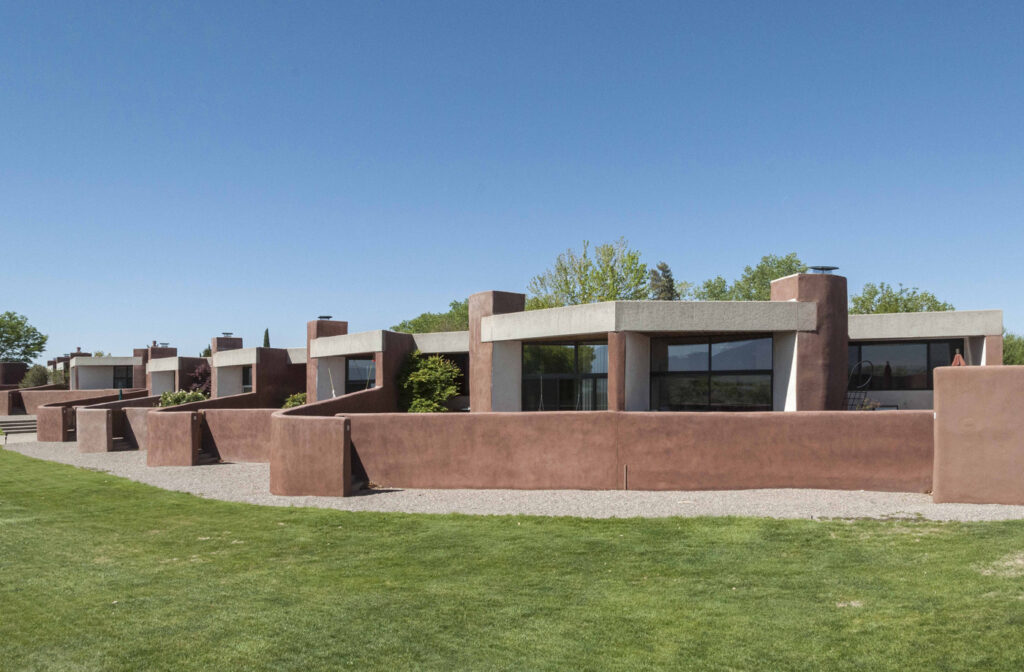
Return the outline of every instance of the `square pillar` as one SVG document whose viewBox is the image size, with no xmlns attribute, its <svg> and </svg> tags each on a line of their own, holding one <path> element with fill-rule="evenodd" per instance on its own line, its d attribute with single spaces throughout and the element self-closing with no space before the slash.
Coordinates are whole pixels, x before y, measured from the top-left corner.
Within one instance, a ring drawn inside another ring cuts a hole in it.
<svg viewBox="0 0 1024 672">
<path fill-rule="evenodd" d="M 521 389 L 521 344 L 517 342 L 494 343 L 481 341 L 481 322 L 484 317 L 502 313 L 522 312 L 525 308 L 525 295 L 520 293 L 488 291 L 471 295 L 468 302 L 469 316 L 469 348 L 470 402 L 471 412 L 481 412 L 521 410 L 521 393 L 516 395 L 516 388 Z"/>
<path fill-rule="evenodd" d="M 989 335 L 984 337 L 983 364 L 989 366 L 998 366 L 1003 364 L 1003 337 L 1000 335 Z"/>
<path fill-rule="evenodd" d="M 626 334 L 622 332 L 608 332 L 607 336 L 608 348 L 607 411 L 626 411 L 626 345 L 627 341 Z"/>
</svg>

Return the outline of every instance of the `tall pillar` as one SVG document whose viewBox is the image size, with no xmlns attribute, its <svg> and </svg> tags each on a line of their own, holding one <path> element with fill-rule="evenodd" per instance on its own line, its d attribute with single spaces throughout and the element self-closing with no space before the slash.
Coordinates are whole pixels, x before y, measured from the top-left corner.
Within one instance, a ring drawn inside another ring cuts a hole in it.
<svg viewBox="0 0 1024 672">
<path fill-rule="evenodd" d="M 219 397 L 218 392 L 217 368 L 213 363 L 213 357 L 217 352 L 243 348 L 243 341 L 241 337 L 223 337 L 214 337 L 211 341 L 211 360 L 210 364 L 211 372 L 211 381 L 210 398 Z"/>
<path fill-rule="evenodd" d="M 1003 364 L 1003 337 L 1000 335 L 989 335 L 984 337 L 984 364 L 990 366 Z"/>
<path fill-rule="evenodd" d="M 312 358 L 311 343 L 313 339 L 324 337 L 348 334 L 348 325 L 347 321 L 323 320 L 312 320 L 307 323 L 306 354 L 306 384 L 307 404 L 319 401 L 317 389 L 318 383 L 318 361 Z"/>
<path fill-rule="evenodd" d="M 771 301 L 813 302 L 817 304 L 817 326 L 814 332 L 796 332 L 796 410 L 842 410 L 845 406 L 845 396 L 848 379 L 848 314 L 847 281 L 845 277 L 831 274 L 795 274 L 771 282 Z"/>
<path fill-rule="evenodd" d="M 607 400 L 607 411 L 624 411 L 626 407 L 626 332 L 608 332 L 607 338 L 608 346 Z"/>
<path fill-rule="evenodd" d="M 497 410 L 513 410 L 512 404 L 507 404 L 508 390 L 496 389 L 496 382 L 499 386 L 504 382 L 511 383 L 513 378 L 518 374 L 521 386 L 521 373 L 514 370 L 514 351 L 518 349 L 518 344 L 506 343 L 498 344 L 481 341 L 481 322 L 483 318 L 497 314 L 520 312 L 525 309 L 525 295 L 520 293 L 488 291 L 471 295 L 468 302 L 469 320 L 469 344 L 470 406 L 472 412 L 489 412 Z M 501 370 L 507 381 L 495 380 L 495 363 Z"/>
</svg>

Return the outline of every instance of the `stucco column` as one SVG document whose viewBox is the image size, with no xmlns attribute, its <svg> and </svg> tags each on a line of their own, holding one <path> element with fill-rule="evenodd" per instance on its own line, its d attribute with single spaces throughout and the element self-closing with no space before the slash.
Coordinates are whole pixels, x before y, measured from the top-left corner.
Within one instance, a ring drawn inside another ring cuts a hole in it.
<svg viewBox="0 0 1024 672">
<path fill-rule="evenodd" d="M 468 302 L 469 322 L 469 346 L 470 404 L 472 412 L 489 412 L 493 410 L 503 410 L 494 408 L 494 385 L 495 343 L 481 341 L 481 322 L 484 317 L 503 313 L 520 312 L 525 309 L 525 294 L 495 291 L 488 291 L 471 295 Z M 504 361 L 499 352 L 499 362 Z"/>
<path fill-rule="evenodd" d="M 985 336 L 984 343 L 984 364 L 988 366 L 999 365 L 1003 365 L 1003 337 L 1000 335 L 991 335 Z"/>
<path fill-rule="evenodd" d="M 213 364 L 213 355 L 220 351 L 224 351 L 236 349 L 241 349 L 243 345 L 243 340 L 239 337 L 225 337 L 214 337 L 211 341 L 211 389 L 210 394 L 211 398 L 215 398 L 219 396 L 218 391 L 218 379 L 217 368 Z"/>
<path fill-rule="evenodd" d="M 845 395 L 848 377 L 848 325 L 847 282 L 845 277 L 831 274 L 795 274 L 771 282 L 771 300 L 813 302 L 817 304 L 817 326 L 814 332 L 798 332 L 796 336 L 796 410 L 842 410 L 845 406 Z"/>
<path fill-rule="evenodd" d="M 318 384 L 318 360 L 312 357 L 311 342 L 316 338 L 348 334 L 348 323 L 344 321 L 324 320 L 314 320 L 307 322 L 306 352 L 307 352 L 306 384 L 307 404 L 319 401 L 317 388 Z"/>
<path fill-rule="evenodd" d="M 607 390 L 607 410 L 612 411 L 624 411 L 626 407 L 626 334 L 622 332 L 608 332 L 608 367 Z"/>
</svg>

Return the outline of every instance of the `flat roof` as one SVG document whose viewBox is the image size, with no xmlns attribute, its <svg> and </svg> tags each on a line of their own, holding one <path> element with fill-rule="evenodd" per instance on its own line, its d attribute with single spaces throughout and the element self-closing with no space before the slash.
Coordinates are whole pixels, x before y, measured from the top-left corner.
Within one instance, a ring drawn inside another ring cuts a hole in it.
<svg viewBox="0 0 1024 672">
<path fill-rule="evenodd" d="M 1003 334 L 1003 312 L 999 310 L 977 310 L 975 311 L 944 311 L 909 313 L 890 313 L 849 316 L 849 339 L 857 341 L 866 340 L 887 340 L 966 337 L 973 336 L 994 336 Z"/>
<path fill-rule="evenodd" d="M 104 356 L 102 357 L 75 357 L 70 359 L 70 367 L 95 366 L 133 366 L 142 364 L 142 358 L 129 356 L 123 357 Z"/>
<path fill-rule="evenodd" d="M 211 359 L 211 367 L 217 367 L 256 365 L 257 351 L 266 348 L 252 347 L 227 350 L 214 353 Z M 306 350 L 303 346 L 296 348 L 283 348 L 287 353 L 290 364 L 300 364 L 306 362 Z M 268 348 L 274 350 L 282 350 L 282 348 Z"/>
<path fill-rule="evenodd" d="M 817 302 L 768 302 L 614 301 L 487 316 L 481 320 L 481 340 L 488 342 L 595 335 L 615 331 L 662 333 L 738 333 L 812 331 L 817 328 Z"/>
</svg>

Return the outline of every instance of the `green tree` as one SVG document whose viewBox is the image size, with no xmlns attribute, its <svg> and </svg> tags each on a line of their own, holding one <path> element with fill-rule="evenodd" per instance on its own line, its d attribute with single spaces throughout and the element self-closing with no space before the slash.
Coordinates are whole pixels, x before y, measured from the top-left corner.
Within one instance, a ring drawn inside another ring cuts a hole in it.
<svg viewBox="0 0 1024 672">
<path fill-rule="evenodd" d="M 449 305 L 449 311 L 442 313 L 435 313 L 425 312 L 416 317 L 405 320 L 392 327 L 393 331 L 408 333 L 428 333 L 448 331 L 464 331 L 469 328 L 468 305 L 468 299 L 460 301 L 454 299 Z"/>
<path fill-rule="evenodd" d="M 267 327 L 264 332 L 263 339 L 263 347 L 267 348 L 271 347 L 270 344 L 269 330 Z"/>
<path fill-rule="evenodd" d="M 212 357 L 212 347 L 208 345 L 204 349 L 200 354 L 199 356 L 202 357 Z"/>
<path fill-rule="evenodd" d="M 398 376 L 400 409 L 409 412 L 446 412 L 445 402 L 458 395 L 458 385 L 462 373 L 456 364 L 440 355 L 425 357 L 417 350 L 408 355 Z"/>
<path fill-rule="evenodd" d="M 721 276 L 706 280 L 692 291 L 693 298 L 704 301 L 770 301 L 770 285 L 773 280 L 793 274 L 806 272 L 807 267 L 794 252 L 784 256 L 764 255 L 756 266 L 746 266 L 741 277 L 730 284 Z"/>
<path fill-rule="evenodd" d="M 10 311 L 0 314 L 0 361 L 28 363 L 44 351 L 48 337 L 29 324 L 26 316 Z"/>
<path fill-rule="evenodd" d="M 45 366 L 36 364 L 29 368 L 19 385 L 20 388 L 27 388 L 47 385 L 49 381 L 48 371 Z"/>
<path fill-rule="evenodd" d="M 672 270 L 666 262 L 659 262 L 655 269 L 649 270 L 649 284 L 650 300 L 672 301 L 681 299 L 681 293 L 678 285 L 684 283 L 677 283 L 673 276 Z"/>
<path fill-rule="evenodd" d="M 851 297 L 849 312 L 853 314 L 865 314 L 919 312 L 948 311 L 954 310 L 953 305 L 939 300 L 933 293 L 920 290 L 916 287 L 908 288 L 900 284 L 898 288 L 894 288 L 887 283 L 882 282 L 878 284 L 870 283 L 865 284 L 860 294 Z"/>
<path fill-rule="evenodd" d="M 617 300 L 641 300 L 649 297 L 649 281 L 647 265 L 641 262 L 639 251 L 629 248 L 626 238 L 619 238 L 616 242 L 595 246 L 591 255 L 589 241 L 584 240 L 581 254 L 570 248 L 558 256 L 553 266 L 531 280 L 528 286 L 530 296 L 527 302 L 527 309 L 533 309 Z"/>
<path fill-rule="evenodd" d="M 103 357 L 108 356 L 106 355 L 108 354 L 101 350 L 97 350 L 92 353 L 91 354 L 92 357 Z"/>
<path fill-rule="evenodd" d="M 1024 336 L 1011 333 L 1004 333 L 1003 348 L 1003 364 L 1008 365 L 1024 365 Z"/>
</svg>

